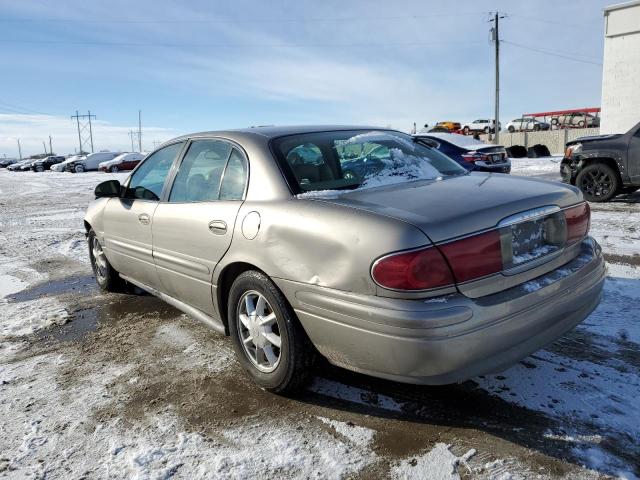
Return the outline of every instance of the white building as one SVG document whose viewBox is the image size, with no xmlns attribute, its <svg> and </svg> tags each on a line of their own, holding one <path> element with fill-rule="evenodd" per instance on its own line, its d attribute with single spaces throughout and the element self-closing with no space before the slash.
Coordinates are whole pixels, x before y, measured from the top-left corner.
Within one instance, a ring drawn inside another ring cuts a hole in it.
<svg viewBox="0 0 640 480">
<path fill-rule="evenodd" d="M 608 7 L 604 10 L 605 22 L 604 55 L 601 112 L 601 133 L 624 133 L 640 121 L 640 0 L 633 1 Z"/>
</svg>

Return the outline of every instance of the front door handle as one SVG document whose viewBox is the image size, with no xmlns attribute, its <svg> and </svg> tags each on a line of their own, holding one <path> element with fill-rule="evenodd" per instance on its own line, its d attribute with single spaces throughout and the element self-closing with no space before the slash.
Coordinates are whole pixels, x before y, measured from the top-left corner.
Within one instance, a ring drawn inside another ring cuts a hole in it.
<svg viewBox="0 0 640 480">
<path fill-rule="evenodd" d="M 210 222 L 208 226 L 210 231 L 215 234 L 219 235 L 223 235 L 225 234 L 227 230 L 227 223 L 221 220 L 215 220 Z"/>
<path fill-rule="evenodd" d="M 138 217 L 139 222 L 144 225 L 148 225 L 150 222 L 150 217 L 148 214 L 144 213 L 142 215 L 141 213 Z"/>
</svg>

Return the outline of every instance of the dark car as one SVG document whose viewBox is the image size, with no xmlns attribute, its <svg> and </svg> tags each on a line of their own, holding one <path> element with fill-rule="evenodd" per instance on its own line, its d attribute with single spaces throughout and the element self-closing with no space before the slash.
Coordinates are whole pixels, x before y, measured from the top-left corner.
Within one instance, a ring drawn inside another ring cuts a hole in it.
<svg viewBox="0 0 640 480">
<path fill-rule="evenodd" d="M 53 165 L 63 162 L 66 158 L 63 156 L 49 156 L 42 159 L 38 160 L 31 164 L 31 170 L 38 172 L 42 172 L 46 170 L 50 170 Z"/>
<path fill-rule="evenodd" d="M 20 161 L 14 158 L 2 158 L 4 159 L 0 159 L 0 168 L 6 168 L 15 163 L 19 162 Z"/>
<path fill-rule="evenodd" d="M 510 173 L 511 169 L 511 163 L 503 146 L 487 144 L 468 136 L 448 133 L 431 132 L 415 134 L 415 137 L 435 148 L 455 161 L 469 171 L 482 171 L 502 173 Z"/>
<path fill-rule="evenodd" d="M 579 187 L 588 201 L 601 202 L 607 201 L 619 194 L 631 194 L 640 188 L 640 122 L 623 134 L 604 135 L 583 137 L 567 143 L 564 157 L 560 166 L 562 181 Z"/>
</svg>

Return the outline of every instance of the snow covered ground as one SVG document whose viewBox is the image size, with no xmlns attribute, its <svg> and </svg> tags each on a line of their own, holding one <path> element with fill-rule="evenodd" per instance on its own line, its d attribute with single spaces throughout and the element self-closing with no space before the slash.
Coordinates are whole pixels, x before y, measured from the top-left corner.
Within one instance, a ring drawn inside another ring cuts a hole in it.
<svg viewBox="0 0 640 480">
<path fill-rule="evenodd" d="M 257 389 L 239 370 L 229 342 L 153 297 L 105 294 L 95 288 L 87 260 L 82 217 L 97 182 L 111 178 L 125 179 L 126 174 L 10 173 L 0 169 L 0 471 L 0 476 L 49 478 L 414 478 L 437 479 L 600 478 L 603 474 L 635 479 L 640 473 L 640 231 L 640 193 L 605 205 L 593 205 L 592 231 L 608 256 L 609 272 L 602 304 L 584 323 L 557 342 L 505 372 L 449 387 L 416 387 L 373 379 L 326 366 L 307 390 L 297 398 L 280 398 Z M 552 179 L 557 176 L 559 158 L 513 160 L 513 173 Z"/>
</svg>

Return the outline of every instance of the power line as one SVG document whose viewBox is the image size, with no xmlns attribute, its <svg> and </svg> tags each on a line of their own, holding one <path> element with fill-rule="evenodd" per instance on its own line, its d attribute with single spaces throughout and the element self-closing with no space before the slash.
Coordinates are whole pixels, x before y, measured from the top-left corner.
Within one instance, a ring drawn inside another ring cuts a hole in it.
<svg viewBox="0 0 640 480">
<path fill-rule="evenodd" d="M 554 25 L 579 29 L 583 31 L 589 26 L 582 23 L 582 25 L 566 23 L 562 21 L 556 21 L 535 17 L 528 16 L 519 14 L 509 14 L 510 17 L 518 19 L 519 18 L 532 21 Z M 594 24 L 595 27 L 595 21 Z"/>
<path fill-rule="evenodd" d="M 503 40 L 503 43 L 511 45 L 519 48 L 536 52 L 547 55 L 566 59 L 578 62 L 600 66 L 602 66 L 602 63 L 591 60 L 589 60 L 578 58 L 569 54 L 565 54 L 558 52 L 554 52 L 534 47 L 519 44 L 511 41 Z"/>
<path fill-rule="evenodd" d="M 44 19 L 0 18 L 0 23 L 54 23 L 107 24 L 111 23 L 122 24 L 228 24 L 232 23 L 239 24 L 257 23 L 268 24 L 295 23 L 353 22 L 382 21 L 407 20 L 416 20 L 433 18 L 481 15 L 486 15 L 487 11 L 477 11 L 473 12 L 468 12 L 436 13 L 425 15 L 370 16 L 372 17 L 359 16 L 357 17 L 333 17 L 286 19 L 232 19 L 228 18 L 206 19 L 112 19 L 97 19 L 93 18 L 81 19 L 58 19 L 54 18 Z"/>
<path fill-rule="evenodd" d="M 11 113 L 30 115 L 36 114 L 39 115 L 49 115 L 49 114 L 41 112 L 25 107 L 23 107 L 0 100 L 0 109 L 7 110 L 11 110 Z"/>
<path fill-rule="evenodd" d="M 197 43 L 161 43 L 111 42 L 89 41 L 74 41 L 10 39 L 0 39 L 0 43 L 23 44 L 71 45 L 84 46 L 109 46 L 134 47 L 193 48 L 295 48 L 302 47 L 306 48 L 325 47 L 337 47 L 341 48 L 356 47 L 373 48 L 392 46 L 400 46 L 404 47 L 415 46 L 444 45 L 476 45 L 478 41 L 439 41 L 417 42 L 360 43 L 316 43 L 260 44 L 223 44 Z"/>
</svg>

